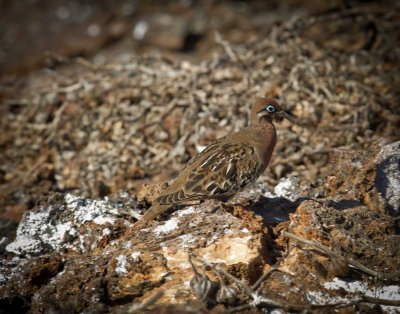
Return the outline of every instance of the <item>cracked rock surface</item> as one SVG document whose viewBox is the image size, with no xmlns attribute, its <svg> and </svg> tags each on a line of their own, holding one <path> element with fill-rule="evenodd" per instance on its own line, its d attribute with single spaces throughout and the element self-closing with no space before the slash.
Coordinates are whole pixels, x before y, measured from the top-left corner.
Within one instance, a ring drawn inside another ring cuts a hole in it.
<svg viewBox="0 0 400 314">
<path fill-rule="evenodd" d="M 132 304 L 148 299 L 158 291 L 165 293 L 150 309 L 159 306 L 171 314 L 185 303 L 192 310 L 200 307 L 202 311 L 223 311 L 223 305 L 214 303 L 213 308 L 207 308 L 195 299 L 189 285 L 193 272 L 188 257 L 190 252 L 210 263 L 221 266 L 233 275 L 253 285 L 273 264 L 279 269 L 260 284 L 259 298 L 266 297 L 307 307 L 307 304 L 323 304 L 329 301 L 344 302 L 357 293 L 376 295 L 389 300 L 399 300 L 400 286 L 387 280 L 375 286 L 371 277 L 353 270 L 343 261 L 319 254 L 312 254 L 284 236 L 283 230 L 304 238 L 317 241 L 342 255 L 343 259 L 355 259 L 374 270 L 387 273 L 397 271 L 400 258 L 400 236 L 398 232 L 398 221 L 380 208 L 390 205 L 391 198 L 374 209 L 363 193 L 371 193 L 370 181 L 364 178 L 367 167 L 378 170 L 384 153 L 388 152 L 389 160 L 393 162 L 391 144 L 377 149 L 377 155 L 362 159 L 349 165 L 344 169 L 354 174 L 353 181 L 359 183 L 357 193 L 349 190 L 342 194 L 342 184 L 332 185 L 334 175 L 327 179 L 326 196 L 314 198 L 290 192 L 300 190 L 296 178 L 283 180 L 273 191 L 260 183 L 242 192 L 226 204 L 210 200 L 196 205 L 184 206 L 166 214 L 164 220 L 151 222 L 146 228 L 135 230 L 132 213 L 144 211 L 148 202 L 123 193 L 99 201 L 81 198 L 70 194 L 54 194 L 45 199 L 32 210 L 25 214 L 18 228 L 16 238 L 4 248 L 1 266 L 0 306 L 5 309 L 39 313 L 53 311 L 87 312 L 106 311 L 118 313 L 127 311 Z M 143 192 L 151 199 L 151 193 L 158 190 L 146 185 Z M 208 267 L 203 267 L 202 271 L 208 273 L 212 280 L 218 280 Z M 383 305 L 384 312 L 395 313 L 397 308 Z M 362 304 L 359 310 L 372 311 L 372 307 Z M 384 199 L 385 194 L 381 194 L 377 201 Z M 370 160 L 377 162 L 374 167 Z"/>
</svg>

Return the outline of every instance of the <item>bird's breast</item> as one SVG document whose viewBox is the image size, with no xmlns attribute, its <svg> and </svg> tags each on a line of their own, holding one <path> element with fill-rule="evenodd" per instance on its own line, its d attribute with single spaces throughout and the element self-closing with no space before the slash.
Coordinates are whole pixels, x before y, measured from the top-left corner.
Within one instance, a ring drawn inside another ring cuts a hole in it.
<svg viewBox="0 0 400 314">
<path fill-rule="evenodd" d="M 262 161 L 262 170 L 264 171 L 268 165 L 271 159 L 277 140 L 277 135 L 275 127 L 271 123 L 271 125 L 267 127 L 259 128 L 255 131 L 253 137 L 255 140 L 254 145 L 257 149 L 259 156 Z"/>
</svg>

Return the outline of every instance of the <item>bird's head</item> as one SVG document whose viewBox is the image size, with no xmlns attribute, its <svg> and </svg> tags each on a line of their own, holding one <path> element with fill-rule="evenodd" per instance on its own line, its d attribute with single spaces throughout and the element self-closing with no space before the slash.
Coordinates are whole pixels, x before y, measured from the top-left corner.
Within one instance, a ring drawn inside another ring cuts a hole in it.
<svg viewBox="0 0 400 314">
<path fill-rule="evenodd" d="M 293 122 L 294 122 L 294 117 L 293 117 L 283 109 L 282 105 L 275 100 L 271 98 L 259 98 L 255 103 L 252 108 L 251 113 L 251 124 L 261 124 L 264 122 L 271 122 L 275 120 L 279 122 L 285 118 Z"/>
</svg>

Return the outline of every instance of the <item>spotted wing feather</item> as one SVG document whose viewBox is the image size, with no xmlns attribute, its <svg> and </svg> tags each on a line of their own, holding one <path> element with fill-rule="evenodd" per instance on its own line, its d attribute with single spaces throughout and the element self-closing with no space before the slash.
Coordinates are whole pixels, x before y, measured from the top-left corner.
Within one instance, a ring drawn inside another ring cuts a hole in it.
<svg viewBox="0 0 400 314">
<path fill-rule="evenodd" d="M 197 163 L 197 165 L 188 176 L 187 180 L 178 191 L 160 196 L 157 201 L 161 204 L 178 204 L 193 200 L 199 200 L 209 198 L 223 199 L 228 198 L 237 192 L 241 190 L 250 183 L 256 180 L 262 171 L 262 165 L 256 155 L 256 151 L 254 147 L 234 144 L 226 144 L 222 145 L 213 145 L 209 147 L 205 151 L 189 163 L 192 164 Z"/>
</svg>

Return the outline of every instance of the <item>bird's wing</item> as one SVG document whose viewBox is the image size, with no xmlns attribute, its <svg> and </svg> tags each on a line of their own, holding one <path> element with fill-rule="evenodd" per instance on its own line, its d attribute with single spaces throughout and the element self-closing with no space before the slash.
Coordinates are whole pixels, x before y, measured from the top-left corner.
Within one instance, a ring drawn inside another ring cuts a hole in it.
<svg viewBox="0 0 400 314">
<path fill-rule="evenodd" d="M 257 155 L 255 148 L 251 146 L 240 145 L 233 143 L 228 143 L 222 144 L 219 142 L 214 144 L 204 150 L 200 155 L 196 157 L 183 169 L 187 171 L 191 168 L 186 180 L 181 186 L 179 190 L 162 195 L 157 199 L 160 204 L 175 204 L 184 203 L 187 201 L 211 198 L 222 198 L 231 196 L 242 189 L 250 183 L 256 180 L 262 171 L 262 164 Z M 178 183 L 179 177 L 176 180 Z"/>
</svg>

